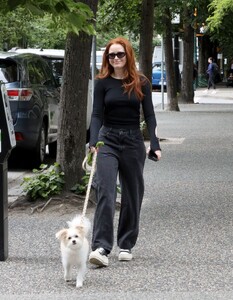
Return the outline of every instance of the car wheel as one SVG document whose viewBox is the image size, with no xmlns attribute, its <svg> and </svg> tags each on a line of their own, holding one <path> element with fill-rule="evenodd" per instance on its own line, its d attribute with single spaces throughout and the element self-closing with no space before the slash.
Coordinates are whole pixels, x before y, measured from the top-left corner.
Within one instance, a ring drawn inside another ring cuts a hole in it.
<svg viewBox="0 0 233 300">
<path fill-rule="evenodd" d="M 57 150 L 57 141 L 53 142 L 49 144 L 48 145 L 49 152 L 49 156 L 53 158 L 56 158 Z"/>
<path fill-rule="evenodd" d="M 32 161 L 35 166 L 35 167 L 39 167 L 43 162 L 45 158 L 46 150 L 46 127 L 44 123 L 43 123 L 41 128 L 39 137 L 36 148 L 35 149 L 32 154 Z"/>
</svg>

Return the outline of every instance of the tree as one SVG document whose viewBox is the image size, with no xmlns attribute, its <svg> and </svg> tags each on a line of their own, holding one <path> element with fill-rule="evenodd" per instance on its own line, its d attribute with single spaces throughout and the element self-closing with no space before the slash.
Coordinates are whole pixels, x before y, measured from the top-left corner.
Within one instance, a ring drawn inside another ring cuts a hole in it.
<svg viewBox="0 0 233 300">
<path fill-rule="evenodd" d="M 193 28 L 191 23 L 190 22 L 190 15 L 192 15 L 193 11 L 194 10 L 186 7 L 185 7 L 182 14 L 183 18 L 183 69 L 181 87 L 181 93 L 180 102 L 187 103 L 194 103 L 193 79 L 193 75 L 194 55 L 194 28 Z"/>
<path fill-rule="evenodd" d="M 152 51 L 153 29 L 154 7 L 154 0 L 145 0 L 142 2 L 141 23 L 140 30 L 139 59 L 139 63 L 140 69 L 147 77 L 151 82 L 152 66 Z"/>
<path fill-rule="evenodd" d="M 28 13 L 28 10 L 22 7 L 17 7 L 16 9 L 5 14 L 0 12 L 1 17 L 0 20 L 1 31 L 0 32 L 0 49 L 2 44 L 2 50 L 8 50 L 14 47 L 25 48 L 47 48 L 64 49 L 65 46 L 66 32 L 62 26 L 56 28 L 56 31 L 54 28 L 54 22 L 51 15 L 47 13 L 43 16 L 36 16 Z"/>
<path fill-rule="evenodd" d="M 65 174 L 65 189 L 69 190 L 78 182 L 80 182 L 83 175 L 82 167 L 82 162 L 85 156 L 86 130 L 86 119 L 87 105 L 88 83 L 90 75 L 90 66 L 91 48 L 92 36 L 84 32 L 80 32 L 78 35 L 73 32 L 68 32 L 65 52 L 65 58 L 63 72 L 63 84 L 61 96 L 60 113 L 60 117 L 58 137 L 57 161 L 59 162 Z M 96 15 L 97 8 L 97 0 L 86 0 L 85 4 L 89 6 Z"/>
<path fill-rule="evenodd" d="M 80 180 L 82 175 L 82 171 L 81 163 L 84 157 L 85 151 L 85 137 L 86 127 L 87 91 L 90 69 L 91 36 L 94 32 L 93 27 L 93 17 L 96 11 L 98 1 L 94 0 L 88 0 L 81 2 L 70 0 L 59 1 L 55 0 L 46 1 L 40 0 L 33 0 L 29 1 L 19 0 L 17 1 L 8 1 L 3 7 L 5 11 L 11 10 L 21 5 L 31 13 L 43 15 L 46 13 L 51 13 L 55 24 L 62 23 L 68 32 L 67 39 L 65 59 L 63 72 L 64 76 L 64 83 L 62 87 L 60 111 L 61 113 L 59 125 L 58 146 L 58 161 L 65 172 L 66 188 L 67 190 Z"/>
<path fill-rule="evenodd" d="M 219 42 L 220 46 L 227 57 L 232 58 L 233 48 L 232 38 L 233 34 L 233 25 L 232 21 L 233 9 L 233 1 L 229 0 L 214 0 L 210 3 L 209 8 L 209 15 L 207 19 L 207 24 L 209 29 L 212 36 L 212 40 L 216 38 Z"/>
<path fill-rule="evenodd" d="M 1 21 L 0 43 L 2 46 L 3 50 L 7 51 L 9 49 L 16 46 L 24 48 L 27 47 L 28 35 L 31 22 L 33 21 L 33 18 L 30 14 L 29 16 L 25 14 L 25 10 L 23 8 L 19 7 L 15 10 L 7 13 L 8 14 L 1 13 L 1 18 L 0 23 Z"/>
<path fill-rule="evenodd" d="M 164 47 L 166 72 L 167 90 L 167 97 L 168 101 L 167 110 L 175 111 L 179 111 L 178 101 L 177 94 L 177 88 L 175 76 L 174 59 L 173 53 L 172 38 L 172 31 L 171 16 L 171 12 L 169 7 L 166 7 L 164 11 L 163 19 L 163 23 L 165 27 L 164 36 Z"/>
<path fill-rule="evenodd" d="M 13 11 L 19 7 L 23 7 L 28 13 L 37 16 L 43 16 L 48 13 L 52 15 L 54 23 L 57 25 L 61 22 L 63 22 L 63 27 L 70 31 L 76 32 L 83 31 L 88 33 L 93 32 L 93 27 L 91 23 L 89 23 L 90 19 L 93 17 L 93 13 L 88 5 L 84 3 L 79 1 L 67 0 L 52 0 L 48 1 L 40 0 L 5 0 L 1 5 L 1 12 L 6 13 L 10 11 Z"/>
<path fill-rule="evenodd" d="M 132 44 L 136 54 L 138 57 L 139 50 L 139 46 L 138 41 L 140 26 L 142 4 L 143 0 L 127 0 L 129 1 L 121 0 L 100 0 L 98 6 L 96 27 L 97 35 L 97 45 L 101 47 L 106 44 L 109 40 L 118 36 L 124 36 L 128 38 Z"/>
<path fill-rule="evenodd" d="M 179 111 L 177 92 L 178 85 L 176 79 L 179 74 L 176 74 L 174 58 L 173 41 L 174 27 L 172 23 L 173 16 L 178 12 L 178 6 L 177 2 L 172 2 L 169 0 L 156 0 L 155 3 L 155 25 L 156 29 L 163 37 L 163 41 L 165 61 L 166 71 L 167 93 L 167 105 L 166 109 L 173 111 Z"/>
</svg>

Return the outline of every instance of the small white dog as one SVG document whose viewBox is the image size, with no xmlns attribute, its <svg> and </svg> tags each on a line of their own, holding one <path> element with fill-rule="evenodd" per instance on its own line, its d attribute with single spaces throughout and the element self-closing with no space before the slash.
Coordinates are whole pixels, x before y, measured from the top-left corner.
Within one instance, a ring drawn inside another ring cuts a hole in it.
<svg viewBox="0 0 233 300">
<path fill-rule="evenodd" d="M 62 262 L 64 270 L 64 277 L 65 281 L 72 281 L 72 267 L 78 267 L 78 274 L 76 280 L 76 288 L 82 287 L 86 271 L 86 267 L 89 249 L 89 244 L 87 239 L 87 235 L 89 231 L 91 226 L 90 221 L 86 218 L 78 215 L 71 221 L 67 222 L 69 228 L 63 229 L 56 233 L 56 238 L 60 240 Z"/>
</svg>

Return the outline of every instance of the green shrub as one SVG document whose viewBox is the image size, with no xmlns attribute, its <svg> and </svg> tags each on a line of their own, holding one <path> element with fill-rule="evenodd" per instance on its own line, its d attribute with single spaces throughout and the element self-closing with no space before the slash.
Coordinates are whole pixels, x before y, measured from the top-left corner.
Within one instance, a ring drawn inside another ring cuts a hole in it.
<svg viewBox="0 0 233 300">
<path fill-rule="evenodd" d="M 24 176 L 22 185 L 23 187 L 23 191 L 33 200 L 35 200 L 39 198 L 46 199 L 51 196 L 54 195 L 59 194 L 62 190 L 64 186 L 64 173 L 62 172 L 59 164 L 55 162 L 54 165 L 49 166 L 44 164 L 40 165 L 40 170 L 36 169 L 33 169 L 33 173 L 36 174 L 29 177 L 25 177 Z"/>
<path fill-rule="evenodd" d="M 91 174 L 86 172 L 86 174 L 81 178 L 81 182 L 74 185 L 71 189 L 72 192 L 78 195 L 86 195 L 87 188 L 89 181 L 90 175 Z"/>
</svg>

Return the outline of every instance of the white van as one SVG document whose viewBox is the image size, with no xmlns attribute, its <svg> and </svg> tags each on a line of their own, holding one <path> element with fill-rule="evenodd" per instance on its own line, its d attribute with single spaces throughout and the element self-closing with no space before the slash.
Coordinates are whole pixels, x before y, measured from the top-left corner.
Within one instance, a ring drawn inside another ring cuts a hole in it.
<svg viewBox="0 0 233 300">
<path fill-rule="evenodd" d="M 96 66 L 99 71 L 101 69 L 103 56 L 104 51 L 102 50 L 98 51 L 96 51 Z"/>
<path fill-rule="evenodd" d="M 160 46 L 155 46 L 154 48 L 152 60 L 152 63 L 159 62 L 161 63 L 162 61 L 162 47 Z"/>
<path fill-rule="evenodd" d="M 25 49 L 19 48 L 13 48 L 7 52 L 29 53 L 33 53 L 39 55 L 45 59 L 49 65 L 52 70 L 55 77 L 61 84 L 62 82 L 62 75 L 65 50 L 61 49 L 41 49 L 29 48 Z M 87 109 L 87 125 L 86 123 L 88 134 L 89 132 L 90 124 L 93 105 L 92 96 L 92 82 L 93 81 L 89 80 L 88 94 Z M 89 136 L 89 134 L 86 135 Z"/>
</svg>

